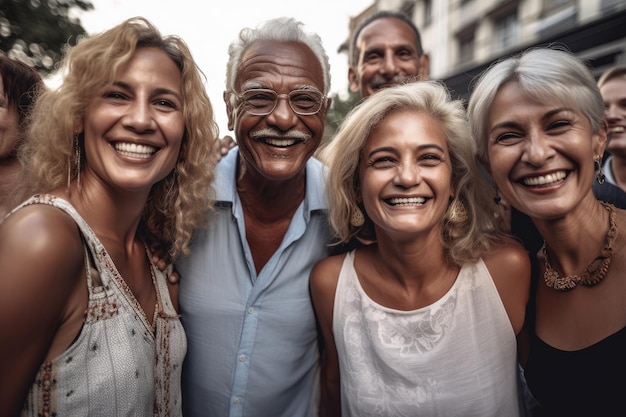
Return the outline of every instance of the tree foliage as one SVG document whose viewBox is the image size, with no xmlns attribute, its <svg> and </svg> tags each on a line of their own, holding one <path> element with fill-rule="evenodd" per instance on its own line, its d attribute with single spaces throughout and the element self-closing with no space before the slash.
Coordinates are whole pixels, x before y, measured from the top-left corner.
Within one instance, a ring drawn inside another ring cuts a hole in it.
<svg viewBox="0 0 626 417">
<path fill-rule="evenodd" d="M 348 95 L 345 100 L 338 94 L 332 94 L 332 100 L 331 107 L 328 111 L 326 116 L 324 137 L 323 142 L 331 140 L 335 135 L 340 125 L 350 110 L 358 104 L 361 98 L 361 94 L 356 94 L 348 91 Z"/>
<path fill-rule="evenodd" d="M 74 45 L 80 36 L 86 32 L 80 23 L 79 19 L 71 16 L 70 11 L 75 8 L 85 11 L 94 9 L 90 0 L 0 0 L 0 51 L 12 58 L 21 60 L 36 68 L 42 75 L 53 73 L 55 64 L 59 61 L 66 45 Z"/>
</svg>

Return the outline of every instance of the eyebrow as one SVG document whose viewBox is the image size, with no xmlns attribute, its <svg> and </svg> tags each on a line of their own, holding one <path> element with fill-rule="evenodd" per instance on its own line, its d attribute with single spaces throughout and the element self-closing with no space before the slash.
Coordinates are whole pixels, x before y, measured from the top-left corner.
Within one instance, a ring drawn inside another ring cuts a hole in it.
<svg viewBox="0 0 626 417">
<path fill-rule="evenodd" d="M 178 100 L 182 101 L 182 99 L 181 95 L 177 92 L 173 90 L 166 88 L 159 87 L 154 90 L 154 92 L 158 95 L 162 95 L 162 94 L 175 96 Z M 113 86 L 115 86 L 128 90 L 132 90 L 132 87 L 127 83 L 120 81 L 117 81 L 113 82 Z"/>
<path fill-rule="evenodd" d="M 410 50 L 416 53 L 419 53 L 415 46 L 411 43 L 407 42 L 408 43 L 403 43 L 390 45 L 384 44 L 386 45 L 373 45 L 367 48 L 363 49 L 363 54 L 365 55 L 369 53 L 374 52 L 383 51 L 390 47 L 395 51 L 402 49 Z"/>
<path fill-rule="evenodd" d="M 372 154 L 380 152 L 396 152 L 396 148 L 389 146 L 382 146 L 371 150 L 368 154 L 368 156 L 372 155 Z M 433 148 L 440 151 L 440 152 L 445 153 L 445 152 L 444 148 L 436 144 L 425 144 L 417 147 L 417 150 L 421 150 L 420 151 Z"/>
<path fill-rule="evenodd" d="M 542 122 L 543 121 L 563 112 L 577 112 L 573 109 L 568 107 L 562 107 L 553 109 L 545 113 L 541 118 Z M 507 121 L 495 124 L 489 129 L 489 133 L 491 133 L 495 130 L 502 128 L 514 127 L 518 127 L 519 123 L 513 120 Z"/>
<path fill-rule="evenodd" d="M 250 82 L 248 83 L 244 83 L 241 87 L 242 93 L 249 90 L 261 89 L 277 91 L 272 88 L 266 85 L 264 85 L 258 82 Z M 319 93 L 323 95 L 323 92 L 315 86 L 310 84 L 299 84 L 292 87 L 289 91 L 295 91 L 302 90 L 311 91 Z"/>
</svg>

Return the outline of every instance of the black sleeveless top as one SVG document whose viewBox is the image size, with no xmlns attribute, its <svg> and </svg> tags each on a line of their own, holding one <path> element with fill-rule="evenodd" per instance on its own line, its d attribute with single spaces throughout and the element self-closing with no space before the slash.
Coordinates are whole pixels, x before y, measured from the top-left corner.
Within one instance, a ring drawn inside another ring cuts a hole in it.
<svg viewBox="0 0 626 417">
<path fill-rule="evenodd" d="M 532 417 L 591 416 L 626 416 L 626 327 L 591 346 L 577 351 L 564 351 L 556 349 L 542 341 L 535 334 L 531 334 L 529 354 L 525 369 L 525 376 L 531 392 L 540 405 Z"/>
</svg>

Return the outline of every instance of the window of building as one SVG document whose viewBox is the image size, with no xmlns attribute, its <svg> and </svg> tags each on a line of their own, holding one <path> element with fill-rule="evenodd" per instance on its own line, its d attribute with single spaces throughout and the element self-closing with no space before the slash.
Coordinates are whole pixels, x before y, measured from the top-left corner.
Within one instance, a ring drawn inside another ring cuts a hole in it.
<svg viewBox="0 0 626 417">
<path fill-rule="evenodd" d="M 459 59 L 458 64 L 462 65 L 473 60 L 474 56 L 475 40 L 473 34 L 471 36 L 459 39 Z"/>
<path fill-rule="evenodd" d="M 494 40 L 495 44 L 494 46 L 498 49 L 505 49 L 515 44 L 519 36 L 519 25 L 517 15 L 517 9 L 512 12 L 498 17 L 495 21 Z"/>
<path fill-rule="evenodd" d="M 543 0 L 543 8 L 544 12 L 551 12 L 573 4 L 575 3 L 574 0 Z"/>
<path fill-rule="evenodd" d="M 423 26 L 426 27 L 430 25 L 432 23 L 433 19 L 432 0 L 424 0 L 423 3 L 423 9 L 424 13 L 423 20 Z"/>
<path fill-rule="evenodd" d="M 411 20 L 415 20 L 414 19 L 415 1 L 405 1 L 402 5 L 400 9 L 400 11 L 410 18 Z"/>
</svg>

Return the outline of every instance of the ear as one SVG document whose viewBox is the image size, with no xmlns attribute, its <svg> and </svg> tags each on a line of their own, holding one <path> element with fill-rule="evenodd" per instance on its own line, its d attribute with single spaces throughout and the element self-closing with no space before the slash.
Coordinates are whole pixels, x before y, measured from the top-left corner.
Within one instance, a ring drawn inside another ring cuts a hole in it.
<svg viewBox="0 0 626 417">
<path fill-rule="evenodd" d="M 329 109 L 331 108 L 332 101 L 332 97 L 328 97 L 325 99 L 325 103 L 320 111 L 321 114 L 323 112 L 322 116 L 324 120 L 325 119 Z"/>
<path fill-rule="evenodd" d="M 424 53 L 421 57 L 420 59 L 420 63 L 418 71 L 418 75 L 420 80 L 427 80 L 429 79 L 429 75 L 430 59 L 428 54 Z"/>
<path fill-rule="evenodd" d="M 228 119 L 227 126 L 230 131 L 234 131 L 234 107 L 233 109 L 232 103 L 230 99 L 230 94 L 233 94 L 226 91 L 224 91 L 223 96 L 224 101 L 226 106 L 227 117 Z"/>
<path fill-rule="evenodd" d="M 361 88 L 358 75 L 356 71 L 356 70 L 351 67 L 348 70 L 348 72 L 349 88 L 352 93 L 359 93 L 361 90 Z"/>
<path fill-rule="evenodd" d="M 80 119 L 75 119 L 73 125 L 73 131 L 74 135 L 77 135 L 83 132 L 84 132 L 84 123 L 82 118 Z"/>
<path fill-rule="evenodd" d="M 598 155 L 602 156 L 604 154 L 606 147 L 608 143 L 608 125 L 606 119 L 604 119 L 599 131 L 598 133 L 592 137 L 594 138 L 593 151 L 594 155 Z"/>
</svg>

